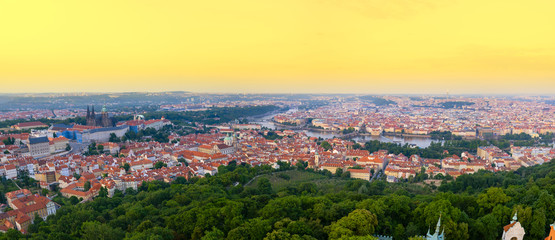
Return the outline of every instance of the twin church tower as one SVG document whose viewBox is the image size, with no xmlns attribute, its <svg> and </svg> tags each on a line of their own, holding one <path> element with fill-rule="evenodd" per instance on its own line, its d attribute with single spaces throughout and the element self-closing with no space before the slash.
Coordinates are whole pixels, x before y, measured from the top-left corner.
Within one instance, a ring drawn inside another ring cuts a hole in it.
<svg viewBox="0 0 555 240">
<path fill-rule="evenodd" d="M 103 106 L 100 117 L 96 115 L 95 112 L 94 106 L 92 106 L 92 112 L 89 107 L 90 106 L 87 106 L 86 125 L 88 126 L 109 127 L 113 127 L 113 123 L 112 119 L 108 114 L 106 110 L 105 106 Z"/>
</svg>

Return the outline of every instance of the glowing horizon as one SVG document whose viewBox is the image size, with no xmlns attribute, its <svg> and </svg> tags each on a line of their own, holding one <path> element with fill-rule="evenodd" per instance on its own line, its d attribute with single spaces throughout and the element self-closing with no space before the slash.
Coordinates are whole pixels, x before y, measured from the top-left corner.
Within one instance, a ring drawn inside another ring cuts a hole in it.
<svg viewBox="0 0 555 240">
<path fill-rule="evenodd" d="M 554 1 L 530 0 L 525 4 L 496 0 L 486 2 L 475 0 L 418 1 L 398 0 L 294 0 L 272 1 L 259 0 L 225 1 L 217 0 L 199 1 L 168 0 L 161 2 L 133 0 L 81 2 L 65 0 L 55 1 L 16 1 L 0 0 L 0 21 L 5 23 L 0 33 L 0 79 L 3 83 L 0 92 L 11 93 L 34 92 L 115 92 L 182 91 L 216 93 L 295 93 L 440 94 L 448 91 L 452 94 L 555 94 L 555 34 L 552 30 Z"/>
</svg>

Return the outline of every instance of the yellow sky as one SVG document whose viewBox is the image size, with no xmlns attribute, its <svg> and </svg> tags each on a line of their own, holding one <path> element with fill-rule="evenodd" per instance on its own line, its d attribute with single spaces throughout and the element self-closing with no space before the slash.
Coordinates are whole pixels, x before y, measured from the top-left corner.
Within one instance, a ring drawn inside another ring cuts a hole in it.
<svg viewBox="0 0 555 240">
<path fill-rule="evenodd" d="M 448 90 L 452 93 L 555 93 L 555 0 L 327 0 L 206 0 L 200 1 L 178 0 L 104 0 L 86 1 L 64 0 L 0 0 L 0 92 L 127 91 L 153 91 L 180 90 L 202 92 L 271 92 L 441 93 Z"/>
</svg>

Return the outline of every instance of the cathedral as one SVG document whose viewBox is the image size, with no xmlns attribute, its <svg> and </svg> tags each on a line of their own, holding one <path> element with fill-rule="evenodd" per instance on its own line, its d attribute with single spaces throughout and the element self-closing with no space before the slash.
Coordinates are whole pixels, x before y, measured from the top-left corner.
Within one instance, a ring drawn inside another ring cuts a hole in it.
<svg viewBox="0 0 555 240">
<path fill-rule="evenodd" d="M 90 106 L 87 106 L 86 125 L 88 126 L 109 127 L 114 127 L 112 119 L 107 112 L 105 106 L 103 107 L 100 115 L 96 115 L 95 112 L 94 106 L 92 106 L 92 112 L 89 107 Z"/>
</svg>

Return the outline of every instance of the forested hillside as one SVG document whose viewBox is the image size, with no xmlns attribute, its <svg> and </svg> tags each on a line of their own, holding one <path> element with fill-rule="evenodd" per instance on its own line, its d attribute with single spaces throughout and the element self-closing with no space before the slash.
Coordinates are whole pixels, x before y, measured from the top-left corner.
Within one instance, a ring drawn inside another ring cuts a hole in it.
<svg viewBox="0 0 555 240">
<path fill-rule="evenodd" d="M 29 228 L 28 239 L 265 239 L 340 239 L 374 239 L 370 235 L 388 235 L 400 240 L 419 235 L 425 235 L 429 227 L 433 229 L 440 215 L 447 239 L 500 239 L 503 225 L 508 224 L 514 212 L 518 211 L 519 220 L 527 232 L 525 239 L 542 239 L 548 234 L 548 225 L 555 221 L 555 161 L 543 165 L 520 169 L 515 172 L 482 172 L 472 175 L 464 175 L 451 182 L 444 181 L 437 191 L 426 185 L 399 183 L 392 184 L 381 181 L 370 182 L 333 176 L 328 172 L 316 173 L 311 170 L 305 170 L 303 165 L 293 167 L 283 164 L 279 172 L 267 166 L 255 167 L 230 165 L 220 167 L 217 175 L 202 179 L 194 178 L 189 181 L 179 177 L 173 183 L 153 182 L 144 183 L 138 191 L 129 191 L 125 194 L 117 193 L 113 198 L 97 197 L 94 201 L 83 204 L 71 205 L 70 201 L 62 201 L 63 206 L 54 216 L 49 216 L 46 222 L 38 221 Z M 24 238 L 18 231 L 11 230 L 0 239 Z"/>
</svg>

